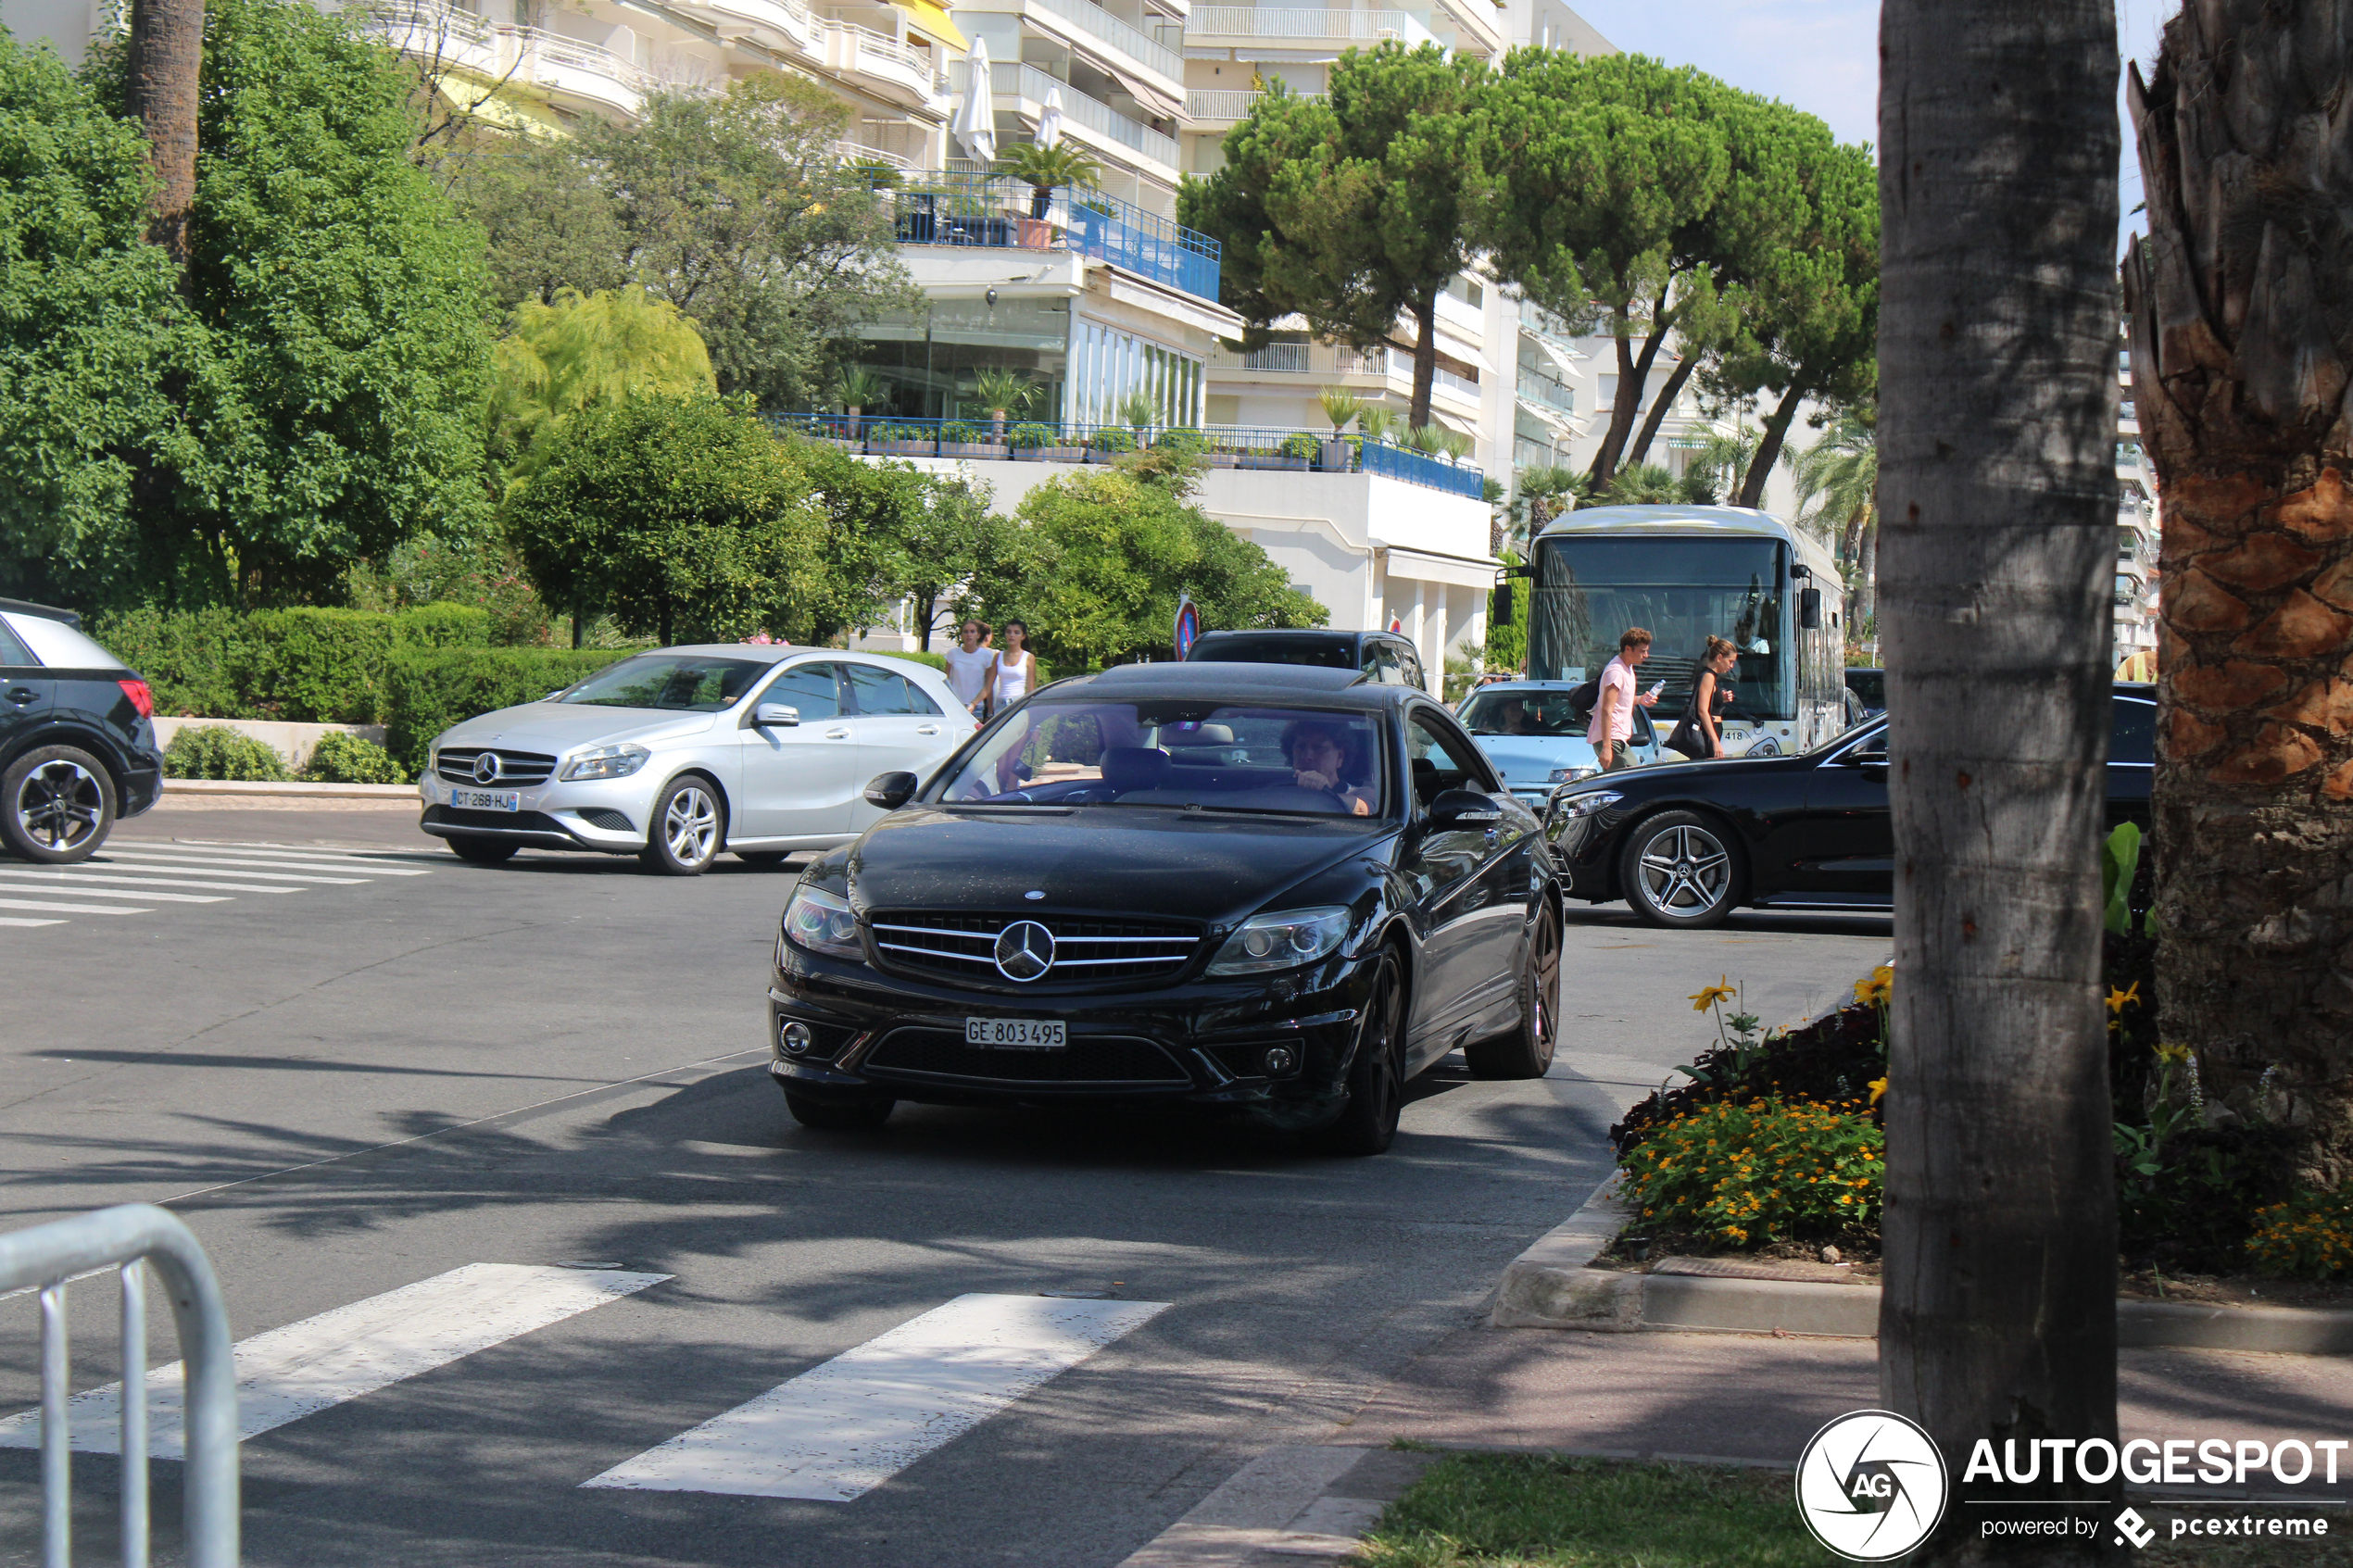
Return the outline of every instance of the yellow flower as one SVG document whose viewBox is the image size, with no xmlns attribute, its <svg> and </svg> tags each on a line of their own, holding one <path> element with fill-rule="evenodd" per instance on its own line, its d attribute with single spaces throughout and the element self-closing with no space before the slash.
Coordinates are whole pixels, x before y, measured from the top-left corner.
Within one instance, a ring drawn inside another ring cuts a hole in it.
<svg viewBox="0 0 2353 1568">
<path fill-rule="evenodd" d="M 2189 1047 L 2184 1044 L 2161 1045 L 2156 1047 L 2156 1055 L 2161 1060 L 2175 1062 L 2186 1060 L 2190 1054 Z"/>
<path fill-rule="evenodd" d="M 1718 1002 L 1733 997 L 1736 994 L 1735 988 L 1730 986 L 1728 974 L 1718 985 L 1705 987 L 1690 998 L 1694 1004 L 1693 1010 L 1704 1012 Z"/>
<path fill-rule="evenodd" d="M 2128 989 L 2120 990 L 2112 987 L 2107 999 L 2107 1004 L 2112 1015 L 2120 1016 L 2126 1005 L 2139 1003 L 2138 984 L 2136 979 Z"/>
<path fill-rule="evenodd" d="M 1871 1082 L 1869 1085 L 1870 1093 L 1869 1104 L 1876 1105 L 1887 1090 L 1889 1079 L 1885 1076 Z"/>
<path fill-rule="evenodd" d="M 1892 966 L 1882 965 L 1876 967 L 1865 979 L 1855 983 L 1855 997 L 1857 1002 L 1866 1005 L 1878 1005 L 1885 1002 L 1890 996 L 1894 974 Z"/>
</svg>

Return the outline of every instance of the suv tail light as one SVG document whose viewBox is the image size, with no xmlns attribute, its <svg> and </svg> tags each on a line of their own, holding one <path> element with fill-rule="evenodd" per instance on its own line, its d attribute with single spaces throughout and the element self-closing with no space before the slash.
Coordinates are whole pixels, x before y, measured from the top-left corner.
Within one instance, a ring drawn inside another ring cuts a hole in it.
<svg viewBox="0 0 2353 1568">
<path fill-rule="evenodd" d="M 141 718 L 151 719 L 154 713 L 154 703 L 151 691 L 145 681 L 136 678 L 120 679 L 117 684 L 134 707 Z"/>
</svg>

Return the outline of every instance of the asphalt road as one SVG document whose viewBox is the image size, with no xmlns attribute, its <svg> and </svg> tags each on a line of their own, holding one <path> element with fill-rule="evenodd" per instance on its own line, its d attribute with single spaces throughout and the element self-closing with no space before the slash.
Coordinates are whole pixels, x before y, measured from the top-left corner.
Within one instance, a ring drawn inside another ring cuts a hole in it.
<svg viewBox="0 0 2353 1568">
<path fill-rule="evenodd" d="M 12 984 L 0 1026 L 0 1230 L 127 1200 L 168 1201 L 206 1243 L 241 1340 L 475 1265 L 603 1264 L 667 1278 L 317 1409 L 244 1445 L 248 1564 L 1115 1564 L 1269 1443 L 1312 1439 L 1349 1418 L 1416 1349 L 1470 1320 L 1504 1262 L 1575 1208 L 1606 1172 L 1609 1121 L 1713 1035 L 1688 995 L 1728 975 L 1768 1021 L 1791 1022 L 1833 1001 L 1889 948 L 1884 921 L 1744 915 L 1717 933 L 1657 933 L 1616 907 L 1573 913 L 1565 964 L 1565 1049 L 1545 1082 L 1478 1084 L 1451 1062 L 1420 1083 L 1391 1152 L 1372 1160 L 1317 1160 L 1241 1134 L 1146 1119 L 903 1107 L 878 1134 L 817 1135 L 792 1126 L 762 1070 L 761 982 L 789 872 L 724 865 L 698 881 L 646 876 L 630 861 L 527 853 L 503 868 L 466 867 L 416 834 L 406 812 L 268 810 L 170 805 L 123 826 L 104 858 L 116 913 L 46 913 L 20 907 L 97 897 L 0 886 L 0 917 L 60 922 L 0 928 Z M 949 1441 L 924 1444 L 855 1501 L 583 1487 L 583 1483 L 967 1293 L 1035 1300 L 1041 1291 L 1098 1291 L 1165 1308 Z M 0 1302 L 0 1418 L 37 1402 L 35 1315 L 26 1297 Z M 0 1564 L 34 1560 L 35 1454 L 0 1446 Z M 113 1378 L 112 1287 L 98 1280 L 74 1287 L 78 1389 Z M 82 1453 L 76 1466 L 91 1561 L 106 1549 L 115 1460 Z M 384 1309 L 395 1333 L 462 1337 L 430 1304 Z M 265 873 L 256 844 L 365 851 Z M 294 891 L 146 894 L 264 874 Z M 169 1541 L 177 1465 L 157 1462 L 159 1541 Z M 152 1356 L 175 1355 L 159 1301 Z"/>
</svg>

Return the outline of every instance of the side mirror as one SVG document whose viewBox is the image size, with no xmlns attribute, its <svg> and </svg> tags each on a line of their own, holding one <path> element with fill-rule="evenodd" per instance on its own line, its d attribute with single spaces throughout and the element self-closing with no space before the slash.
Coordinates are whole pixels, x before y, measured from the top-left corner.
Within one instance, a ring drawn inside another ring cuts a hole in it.
<svg viewBox="0 0 2353 1568">
<path fill-rule="evenodd" d="M 1507 577 L 1498 584 L 1493 592 L 1491 615 L 1493 620 L 1507 626 L 1514 621 L 1514 590 L 1510 581 Z"/>
<path fill-rule="evenodd" d="M 1813 631 L 1822 626 L 1822 592 L 1810 586 L 1800 591 L 1798 604 L 1799 624 L 1802 629 Z"/>
<path fill-rule="evenodd" d="M 1491 829 L 1501 822 L 1503 814 L 1494 799 L 1478 791 L 1456 788 L 1441 791 L 1431 803 L 1427 813 L 1428 825 L 1434 831 L 1477 831 Z"/>
<path fill-rule="evenodd" d="M 894 810 L 904 805 L 914 794 L 919 786 L 917 774 L 908 771 L 890 771 L 877 775 L 865 786 L 863 797 L 868 803 L 887 811 Z"/>
<path fill-rule="evenodd" d="M 761 703 L 756 708 L 752 721 L 754 727 L 799 727 L 801 719 L 796 707 L 774 703 Z"/>
</svg>

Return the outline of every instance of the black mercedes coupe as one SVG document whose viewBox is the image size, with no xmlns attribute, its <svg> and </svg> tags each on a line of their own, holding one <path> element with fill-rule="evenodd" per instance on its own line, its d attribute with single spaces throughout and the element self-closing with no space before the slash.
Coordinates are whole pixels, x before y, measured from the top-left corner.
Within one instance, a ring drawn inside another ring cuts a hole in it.
<svg viewBox="0 0 2353 1568">
<path fill-rule="evenodd" d="M 1406 1083 L 1459 1047 L 1477 1076 L 1541 1076 L 1555 1048 L 1561 898 L 1536 815 L 1514 799 L 1453 716 L 1416 688 L 1366 684 L 1358 671 L 1191 662 L 1124 667 L 1050 684 L 978 732 L 931 778 L 885 773 L 867 787 L 887 816 L 806 870 L 784 913 L 768 994 L 774 1074 L 796 1120 L 817 1128 L 877 1126 L 898 1100 L 980 1106 L 1101 1101 L 1182 1106 L 1302 1133 L 1330 1153 L 1378 1154 L 1392 1140 Z"/>
</svg>

